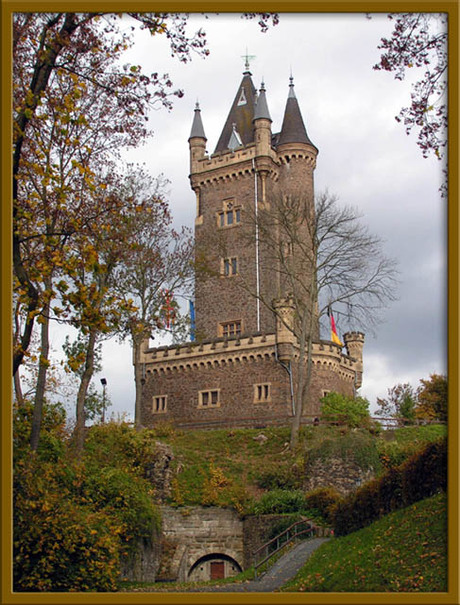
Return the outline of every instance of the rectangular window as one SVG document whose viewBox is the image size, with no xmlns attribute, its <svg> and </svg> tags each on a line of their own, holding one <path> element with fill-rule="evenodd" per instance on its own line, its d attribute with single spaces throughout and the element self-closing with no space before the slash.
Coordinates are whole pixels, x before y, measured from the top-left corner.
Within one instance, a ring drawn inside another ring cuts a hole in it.
<svg viewBox="0 0 460 605">
<path fill-rule="evenodd" d="M 254 384 L 254 403 L 261 403 L 271 401 L 271 383 L 263 383 L 261 384 Z"/>
<path fill-rule="evenodd" d="M 227 322 L 220 324 L 220 331 L 222 336 L 226 337 L 235 336 L 239 336 L 241 333 L 241 320 L 236 320 L 238 321 Z"/>
<path fill-rule="evenodd" d="M 230 258 L 222 259 L 221 264 L 221 274 L 227 277 L 237 275 L 238 271 L 238 262 L 237 257 L 232 257 Z"/>
<path fill-rule="evenodd" d="M 212 389 L 214 390 L 200 391 L 199 394 L 199 398 L 198 407 L 202 408 L 219 407 L 220 405 L 220 389 Z"/>
<path fill-rule="evenodd" d="M 241 207 L 232 208 L 234 207 L 228 208 L 223 210 L 218 213 L 218 226 L 221 228 L 233 226 L 238 225 L 241 221 Z"/>
<path fill-rule="evenodd" d="M 163 413 L 167 411 L 167 397 L 166 395 L 163 395 L 159 396 L 155 396 L 153 397 L 153 401 L 152 412 L 155 413 Z"/>
</svg>

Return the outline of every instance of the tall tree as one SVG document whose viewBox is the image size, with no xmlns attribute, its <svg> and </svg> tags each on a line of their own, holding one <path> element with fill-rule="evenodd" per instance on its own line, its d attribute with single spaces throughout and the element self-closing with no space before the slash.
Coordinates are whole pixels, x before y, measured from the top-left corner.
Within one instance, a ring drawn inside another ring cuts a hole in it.
<svg viewBox="0 0 460 605">
<path fill-rule="evenodd" d="M 341 323 L 353 330 L 373 327 L 378 323 L 382 308 L 395 299 L 396 279 L 396 262 L 384 255 L 381 240 L 367 230 L 354 208 L 339 205 L 337 197 L 324 193 L 318 196 L 314 206 L 304 196 L 286 196 L 281 193 L 273 196 L 256 217 L 260 240 L 266 251 L 260 257 L 266 259 L 266 266 L 261 266 L 261 272 L 274 272 L 279 283 L 281 299 L 289 299 L 289 309 L 286 315 L 286 306 L 261 294 L 260 299 L 294 337 L 297 351 L 295 359 L 296 379 L 295 412 L 291 432 L 291 448 L 296 445 L 304 408 L 310 397 L 313 342 L 319 338 L 318 324 L 332 305 Z"/>
<path fill-rule="evenodd" d="M 420 379 L 421 385 L 417 391 L 418 399 L 417 405 L 415 409 L 415 413 L 416 417 L 431 420 L 435 420 L 446 421 L 448 410 L 448 387 L 447 376 L 433 373 L 429 379 Z"/>
<path fill-rule="evenodd" d="M 400 383 L 388 389 L 386 398 L 377 398 L 378 409 L 377 414 L 387 417 L 394 417 L 398 419 L 401 424 L 415 419 L 415 410 L 418 399 L 418 392 L 408 383 Z"/>
<path fill-rule="evenodd" d="M 193 274 L 192 262 L 193 252 L 192 238 L 188 228 L 178 232 L 172 228 L 172 218 L 165 197 L 166 184 L 163 178 L 155 179 L 141 169 L 129 171 L 124 181 L 122 195 L 142 205 L 143 211 L 132 216 L 132 228 L 136 235 L 136 241 L 129 254 L 116 270 L 116 289 L 126 302 L 130 301 L 134 307 L 130 306 L 125 321 L 122 336 L 129 335 L 132 341 L 135 385 L 135 424 L 139 427 L 143 378 L 140 358 L 142 345 L 157 331 L 166 328 L 174 331 L 180 324 L 178 313 L 175 322 L 166 327 L 162 314 L 165 304 L 165 291 L 176 297 L 188 295 Z"/>
<path fill-rule="evenodd" d="M 148 108 L 159 102 L 171 107 L 171 95 L 182 96 L 182 91 L 172 89 L 172 83 L 168 75 L 146 74 L 137 66 L 122 65 L 120 59 L 124 51 L 133 44 L 135 24 L 149 31 L 153 36 L 162 35 L 168 39 L 172 54 L 183 62 L 189 61 L 193 52 L 203 55 L 208 55 L 205 33 L 201 29 L 191 35 L 187 32 L 188 14 L 148 13 L 130 13 L 122 14 L 88 13 L 13 13 L 13 57 L 14 103 L 13 156 L 13 266 L 25 308 L 23 329 L 14 352 L 13 370 L 15 374 L 29 345 L 35 319 L 42 306 L 41 293 L 24 259 L 23 240 L 25 214 L 20 203 L 26 195 L 21 189 L 22 170 L 28 144 L 33 141 L 34 134 L 31 130 L 34 123 L 39 125 L 45 114 L 39 112 L 46 94 L 55 91 L 56 76 L 66 79 L 70 85 L 97 99 L 99 94 L 118 108 L 118 117 L 111 122 L 111 135 L 112 148 L 119 148 L 123 145 L 138 144 L 143 138 L 132 128 L 145 130 Z M 258 17 L 262 30 L 266 29 L 270 20 L 276 25 L 277 16 L 246 14 L 251 18 Z M 84 120 L 87 127 L 96 131 L 99 126 L 99 118 L 82 114 L 78 119 Z M 80 150 L 85 149 L 85 143 L 67 136 L 66 140 Z"/>
</svg>

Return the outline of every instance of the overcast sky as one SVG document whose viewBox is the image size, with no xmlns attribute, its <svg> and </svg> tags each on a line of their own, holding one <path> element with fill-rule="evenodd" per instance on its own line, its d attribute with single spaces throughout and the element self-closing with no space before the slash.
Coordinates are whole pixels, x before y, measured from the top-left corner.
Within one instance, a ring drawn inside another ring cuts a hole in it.
<svg viewBox="0 0 460 605">
<path fill-rule="evenodd" d="M 195 196 L 189 187 L 189 159 L 188 142 L 195 104 L 199 100 L 209 153 L 213 152 L 243 74 L 245 54 L 254 55 L 249 66 L 256 89 L 264 79 L 273 132 L 279 132 L 285 107 L 291 70 L 294 78 L 295 90 L 310 139 L 319 149 L 315 179 L 316 193 L 325 190 L 338 195 L 341 201 L 357 208 L 369 230 L 383 239 L 386 254 L 398 260 L 400 275 L 399 299 L 382 313 L 383 322 L 373 335 L 367 333 L 364 351 L 364 379 L 360 394 L 368 398 L 374 410 L 376 397 L 385 396 L 388 388 L 400 382 L 410 382 L 414 387 L 431 373 L 445 373 L 447 368 L 446 341 L 446 201 L 440 197 L 441 163 L 435 158 L 424 159 L 416 143 L 416 136 L 406 136 L 404 127 L 393 118 L 410 100 L 410 80 L 399 82 L 390 74 L 371 69 L 380 56 L 377 46 L 382 36 L 389 35 L 392 25 L 384 15 L 345 14 L 280 14 L 280 24 L 262 34 L 256 21 L 243 20 L 236 14 L 205 17 L 192 15 L 191 28 L 203 27 L 207 33 L 210 55 L 205 59 L 197 57 L 185 65 L 172 58 L 166 40 L 143 33 L 137 35 L 135 48 L 126 56 L 126 62 L 142 65 L 146 72 L 168 72 L 176 86 L 184 90 L 184 98 L 175 100 L 172 112 L 162 109 L 152 112 L 149 123 L 155 134 L 148 144 L 128 155 L 129 160 L 144 163 L 154 176 L 161 173 L 171 181 L 169 198 L 176 225 L 194 226 Z M 113 406 L 110 411 L 134 416 L 134 386 L 130 347 L 111 341 L 104 345 L 103 372 L 94 379 L 100 389 L 100 376 L 106 377 Z M 157 337 L 152 344 L 162 344 Z M 60 346 L 56 336 L 55 348 Z"/>
</svg>

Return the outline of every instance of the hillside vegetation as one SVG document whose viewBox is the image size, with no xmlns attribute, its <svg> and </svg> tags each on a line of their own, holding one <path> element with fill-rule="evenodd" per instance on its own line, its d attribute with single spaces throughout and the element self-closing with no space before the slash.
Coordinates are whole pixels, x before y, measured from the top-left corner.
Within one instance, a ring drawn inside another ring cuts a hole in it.
<svg viewBox="0 0 460 605">
<path fill-rule="evenodd" d="M 371 434 L 368 430 L 323 426 L 302 428 L 298 446 L 294 452 L 289 449 L 289 429 L 285 427 L 271 427 L 263 429 L 226 429 L 203 431 L 181 431 L 165 425 L 149 431 L 159 440 L 170 445 L 174 454 L 172 488 L 169 503 L 173 505 L 213 505 L 233 507 L 242 514 L 253 513 L 255 503 L 272 492 L 305 490 L 305 476 L 307 462 L 320 459 L 326 461 L 331 458 L 337 457 L 354 463 L 365 470 L 371 469 L 377 477 L 389 469 L 399 465 L 426 444 L 435 441 L 446 434 L 446 427 L 442 425 L 432 425 L 402 428 L 378 434 Z"/>
<path fill-rule="evenodd" d="M 200 431 L 179 431 L 165 425 L 139 432 L 125 423 L 108 423 L 95 426 L 88 431 L 83 451 L 77 456 L 65 427 L 65 416 L 59 406 L 46 406 L 39 450 L 31 456 L 28 445 L 32 408 L 25 405 L 14 412 L 14 535 L 14 587 L 16 591 L 109 591 L 118 589 L 121 568 L 135 556 L 140 542 L 154 549 L 160 540 L 159 477 L 151 474 L 166 444 L 172 451 L 170 495 L 166 499 L 171 506 L 194 505 L 232 507 L 242 515 L 272 513 L 306 514 L 327 525 L 333 524 L 339 494 L 328 488 L 306 493 L 305 482 L 308 461 L 340 457 L 380 475 L 398 464 L 427 443 L 437 441 L 445 432 L 445 426 L 432 426 L 396 430 L 393 435 L 379 435 L 364 429 L 316 426 L 302 429 L 297 450 L 291 451 L 288 446 L 289 428 Z"/>
<path fill-rule="evenodd" d="M 293 579 L 284 586 L 283 591 L 305 592 L 438 592 L 447 590 L 447 533 L 446 494 L 439 494 L 387 515 L 367 527 L 343 537 L 333 539 L 316 551 Z"/>
</svg>

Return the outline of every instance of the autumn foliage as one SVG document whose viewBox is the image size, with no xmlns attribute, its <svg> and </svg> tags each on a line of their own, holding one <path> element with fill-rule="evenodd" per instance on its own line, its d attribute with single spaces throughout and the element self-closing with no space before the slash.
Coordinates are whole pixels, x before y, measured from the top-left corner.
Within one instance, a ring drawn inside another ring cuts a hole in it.
<svg viewBox="0 0 460 605">
<path fill-rule="evenodd" d="M 31 457 L 27 442 L 31 414 L 21 409 L 16 413 L 14 439 L 15 454 L 14 477 L 14 560 L 13 567 L 15 591 L 110 591 L 116 589 L 123 561 L 129 559 L 136 549 L 139 540 L 152 544 L 157 540 L 160 518 L 154 503 L 154 491 L 144 476 L 145 465 L 155 451 L 154 441 L 146 435 L 142 436 L 124 424 L 109 424 L 93 428 L 89 433 L 82 458 L 78 461 L 71 455 L 64 426 L 64 417 L 61 411 L 52 406 L 45 406 L 43 429 L 44 436 L 36 453 Z"/>
<path fill-rule="evenodd" d="M 447 486 L 447 439 L 441 439 L 428 445 L 399 466 L 390 468 L 381 478 L 371 481 L 343 500 L 338 504 L 334 517 L 334 528 L 336 535 L 345 535 L 364 527 L 388 513 L 411 504 L 440 492 L 445 491 Z"/>
</svg>

